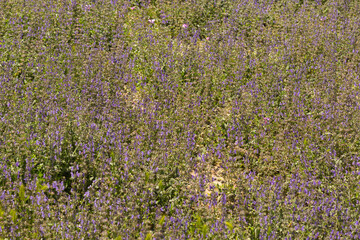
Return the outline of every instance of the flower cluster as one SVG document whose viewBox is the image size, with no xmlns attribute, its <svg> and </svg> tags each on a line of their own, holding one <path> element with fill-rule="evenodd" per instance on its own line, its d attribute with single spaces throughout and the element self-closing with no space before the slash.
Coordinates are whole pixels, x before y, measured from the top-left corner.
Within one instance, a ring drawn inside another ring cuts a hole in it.
<svg viewBox="0 0 360 240">
<path fill-rule="evenodd" d="M 354 1 L 228 1 L 213 0 L 193 1 L 55 1 L 5 1 L 0 6 L 0 186 L 0 239 L 359 239 L 360 163 L 360 98 L 358 24 L 358 3 Z"/>
</svg>

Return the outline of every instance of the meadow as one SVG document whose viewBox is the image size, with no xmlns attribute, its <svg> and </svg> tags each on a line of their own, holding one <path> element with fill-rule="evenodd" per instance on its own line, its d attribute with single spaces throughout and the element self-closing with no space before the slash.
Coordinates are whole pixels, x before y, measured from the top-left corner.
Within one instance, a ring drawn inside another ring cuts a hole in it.
<svg viewBox="0 0 360 240">
<path fill-rule="evenodd" d="M 65 0 L 0 0 L 0 239 L 221 239 L 360 239 L 360 234 L 360 53 L 360 2 L 347 0 Z"/>
</svg>

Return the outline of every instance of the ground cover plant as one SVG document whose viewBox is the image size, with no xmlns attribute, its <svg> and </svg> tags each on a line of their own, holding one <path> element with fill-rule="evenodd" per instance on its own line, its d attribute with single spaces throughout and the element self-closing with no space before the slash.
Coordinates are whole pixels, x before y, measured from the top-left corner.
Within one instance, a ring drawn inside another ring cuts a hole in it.
<svg viewBox="0 0 360 240">
<path fill-rule="evenodd" d="M 298 239 L 360 239 L 359 212 L 360 190 L 360 91 L 359 68 L 360 5 L 358 1 L 342 0 L 196 0 L 129 1 L 121 0 L 68 0 L 28 1 L 0 0 L 0 239 Z"/>
</svg>

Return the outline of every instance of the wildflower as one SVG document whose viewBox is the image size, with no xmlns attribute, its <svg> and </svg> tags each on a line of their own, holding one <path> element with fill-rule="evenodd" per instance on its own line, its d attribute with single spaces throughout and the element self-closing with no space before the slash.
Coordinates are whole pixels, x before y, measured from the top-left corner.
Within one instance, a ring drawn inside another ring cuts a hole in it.
<svg viewBox="0 0 360 240">
<path fill-rule="evenodd" d="M 264 119 L 264 123 L 265 125 L 269 123 L 270 119 L 271 118 L 265 117 L 264 117 L 263 121 Z"/>
<path fill-rule="evenodd" d="M 185 29 L 189 27 L 188 26 L 187 24 L 183 24 L 182 27 L 183 28 Z"/>
<path fill-rule="evenodd" d="M 129 8 L 132 10 L 133 10 L 136 8 L 134 7 Z"/>
<path fill-rule="evenodd" d="M 155 19 L 151 19 L 147 21 L 150 23 L 153 24 L 155 21 Z"/>
<path fill-rule="evenodd" d="M 89 11 L 90 10 L 92 6 L 90 5 L 85 5 L 85 11 Z"/>
</svg>

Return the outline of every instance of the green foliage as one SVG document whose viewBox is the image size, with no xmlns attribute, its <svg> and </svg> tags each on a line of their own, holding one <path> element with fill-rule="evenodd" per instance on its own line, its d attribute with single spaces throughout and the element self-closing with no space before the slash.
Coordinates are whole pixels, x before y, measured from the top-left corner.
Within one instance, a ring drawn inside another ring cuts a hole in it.
<svg viewBox="0 0 360 240">
<path fill-rule="evenodd" d="M 18 218 L 18 214 L 16 210 L 15 209 L 11 209 L 9 213 L 11 217 L 11 220 L 15 223 Z"/>
<path fill-rule="evenodd" d="M 162 226 L 163 226 L 163 225 L 165 221 L 165 216 L 162 216 L 160 220 L 159 221 L 159 225 Z"/>
<path fill-rule="evenodd" d="M 201 216 L 197 213 L 193 215 L 193 222 L 190 223 L 189 230 L 191 236 L 196 236 L 195 233 L 195 231 L 200 234 L 202 238 L 205 238 L 208 233 L 209 230 L 207 225 L 203 221 Z"/>
<path fill-rule="evenodd" d="M 29 199 L 28 198 L 28 196 L 26 199 L 25 195 L 25 186 L 23 185 L 22 184 L 19 188 L 19 199 L 21 204 L 24 204 L 25 200 Z"/>
<path fill-rule="evenodd" d="M 332 4 L 327 1 L 254 1 L 248 3 L 218 0 L 182 1 L 17 1 L 0 2 L 0 101 L 0 188 L 3 193 L 0 211 L 1 237 L 32 239 L 72 238 L 153 239 L 230 239 L 295 238 L 333 238 L 329 229 L 340 232 L 346 238 L 359 216 L 356 205 L 359 200 L 359 112 L 358 55 L 356 2 Z"/>
</svg>

